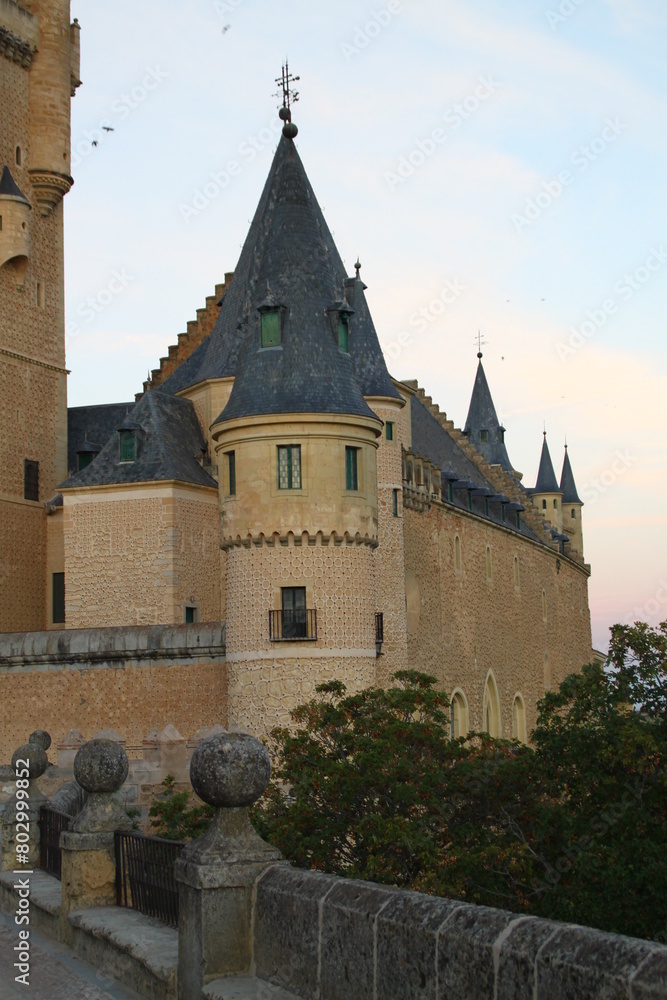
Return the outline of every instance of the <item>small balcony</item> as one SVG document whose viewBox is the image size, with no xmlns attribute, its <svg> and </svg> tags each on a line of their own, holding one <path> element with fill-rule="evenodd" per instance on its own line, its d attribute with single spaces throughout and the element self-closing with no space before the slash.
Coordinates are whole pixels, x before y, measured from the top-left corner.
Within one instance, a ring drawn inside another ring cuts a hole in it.
<svg viewBox="0 0 667 1000">
<path fill-rule="evenodd" d="M 269 611 L 269 635 L 270 641 L 313 641 L 317 639 L 317 611 L 313 609 L 302 609 Z"/>
</svg>

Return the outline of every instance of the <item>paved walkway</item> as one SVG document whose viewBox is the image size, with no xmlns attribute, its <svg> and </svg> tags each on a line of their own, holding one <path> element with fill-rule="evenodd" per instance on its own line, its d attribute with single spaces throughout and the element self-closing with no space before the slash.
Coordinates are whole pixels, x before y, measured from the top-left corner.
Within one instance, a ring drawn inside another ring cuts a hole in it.
<svg viewBox="0 0 667 1000">
<path fill-rule="evenodd" d="M 31 965 L 29 987 L 15 982 L 17 971 L 12 967 L 15 960 L 13 948 L 17 943 L 17 928 L 11 919 L 0 912 L 0 1000 L 93 1000 L 142 1000 L 137 994 L 119 986 L 71 953 L 68 949 L 33 930 L 30 937 Z"/>
</svg>

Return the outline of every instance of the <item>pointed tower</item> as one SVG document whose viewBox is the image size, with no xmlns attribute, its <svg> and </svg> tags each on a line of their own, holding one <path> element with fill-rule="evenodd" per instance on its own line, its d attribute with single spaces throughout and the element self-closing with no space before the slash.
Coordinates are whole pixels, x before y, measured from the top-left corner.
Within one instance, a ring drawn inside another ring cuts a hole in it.
<svg viewBox="0 0 667 1000">
<path fill-rule="evenodd" d="M 567 443 L 564 445 L 564 458 L 561 476 L 560 487 L 563 494 L 562 499 L 562 529 L 571 538 L 571 548 L 577 550 L 579 555 L 583 558 L 583 536 L 582 513 L 583 503 L 578 494 L 570 462 Z"/>
<path fill-rule="evenodd" d="M 293 141 L 297 132 L 286 104 L 280 112 L 285 124 L 268 179 L 219 318 L 220 329 L 237 358 L 234 382 L 228 401 L 210 428 L 219 468 L 222 548 L 226 551 L 227 631 L 229 722 L 261 731 L 288 720 L 290 710 L 326 679 L 339 678 L 352 690 L 375 682 L 375 616 L 377 609 L 374 551 L 378 543 L 377 450 L 383 423 L 366 401 L 354 364 L 355 312 L 344 296 L 345 272 Z"/>
<path fill-rule="evenodd" d="M 562 532 L 563 528 L 562 505 L 563 492 L 556 478 L 546 438 L 546 429 L 543 435 L 543 443 L 536 484 L 530 492 L 534 502 L 546 520 L 550 521 L 553 527 Z"/>
<path fill-rule="evenodd" d="M 504 443 L 505 428 L 499 422 L 482 363 L 483 354 L 480 349 L 477 355 L 478 359 L 478 366 L 469 409 L 464 431 L 470 441 L 490 463 L 500 465 L 505 471 L 515 474 Z"/>
</svg>

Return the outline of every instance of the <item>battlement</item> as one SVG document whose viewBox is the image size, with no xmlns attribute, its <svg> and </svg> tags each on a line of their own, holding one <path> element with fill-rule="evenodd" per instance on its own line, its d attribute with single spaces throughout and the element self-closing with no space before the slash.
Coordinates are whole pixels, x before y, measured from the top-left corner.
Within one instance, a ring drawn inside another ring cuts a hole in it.
<svg viewBox="0 0 667 1000">
<path fill-rule="evenodd" d="M 39 22 L 31 13 L 20 6 L 12 0 L 0 0 L 0 54 L 24 68 L 29 69 L 39 41 Z"/>
</svg>

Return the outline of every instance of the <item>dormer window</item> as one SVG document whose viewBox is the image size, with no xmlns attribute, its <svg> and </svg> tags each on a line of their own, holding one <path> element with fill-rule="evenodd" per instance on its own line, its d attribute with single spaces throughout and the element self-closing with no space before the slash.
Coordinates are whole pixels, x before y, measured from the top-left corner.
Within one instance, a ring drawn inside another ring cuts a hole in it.
<svg viewBox="0 0 667 1000">
<path fill-rule="evenodd" d="M 489 439 L 489 433 L 487 429 L 484 429 L 480 430 L 480 439 L 481 443 L 487 443 Z"/>
<path fill-rule="evenodd" d="M 93 451 L 79 451 L 77 454 L 77 471 L 81 471 L 85 468 L 90 465 L 98 453 Z"/>
<path fill-rule="evenodd" d="M 347 313 L 342 312 L 339 314 L 338 325 L 338 346 L 339 350 L 349 354 L 349 317 Z"/>
<path fill-rule="evenodd" d="M 136 461 L 137 448 L 136 431 L 133 429 L 121 429 L 119 432 L 119 458 L 120 462 L 132 462 Z"/>
<path fill-rule="evenodd" d="M 261 327 L 260 344 L 261 348 L 279 347 L 281 343 L 281 317 L 279 308 L 262 309 L 260 323 Z"/>
</svg>

